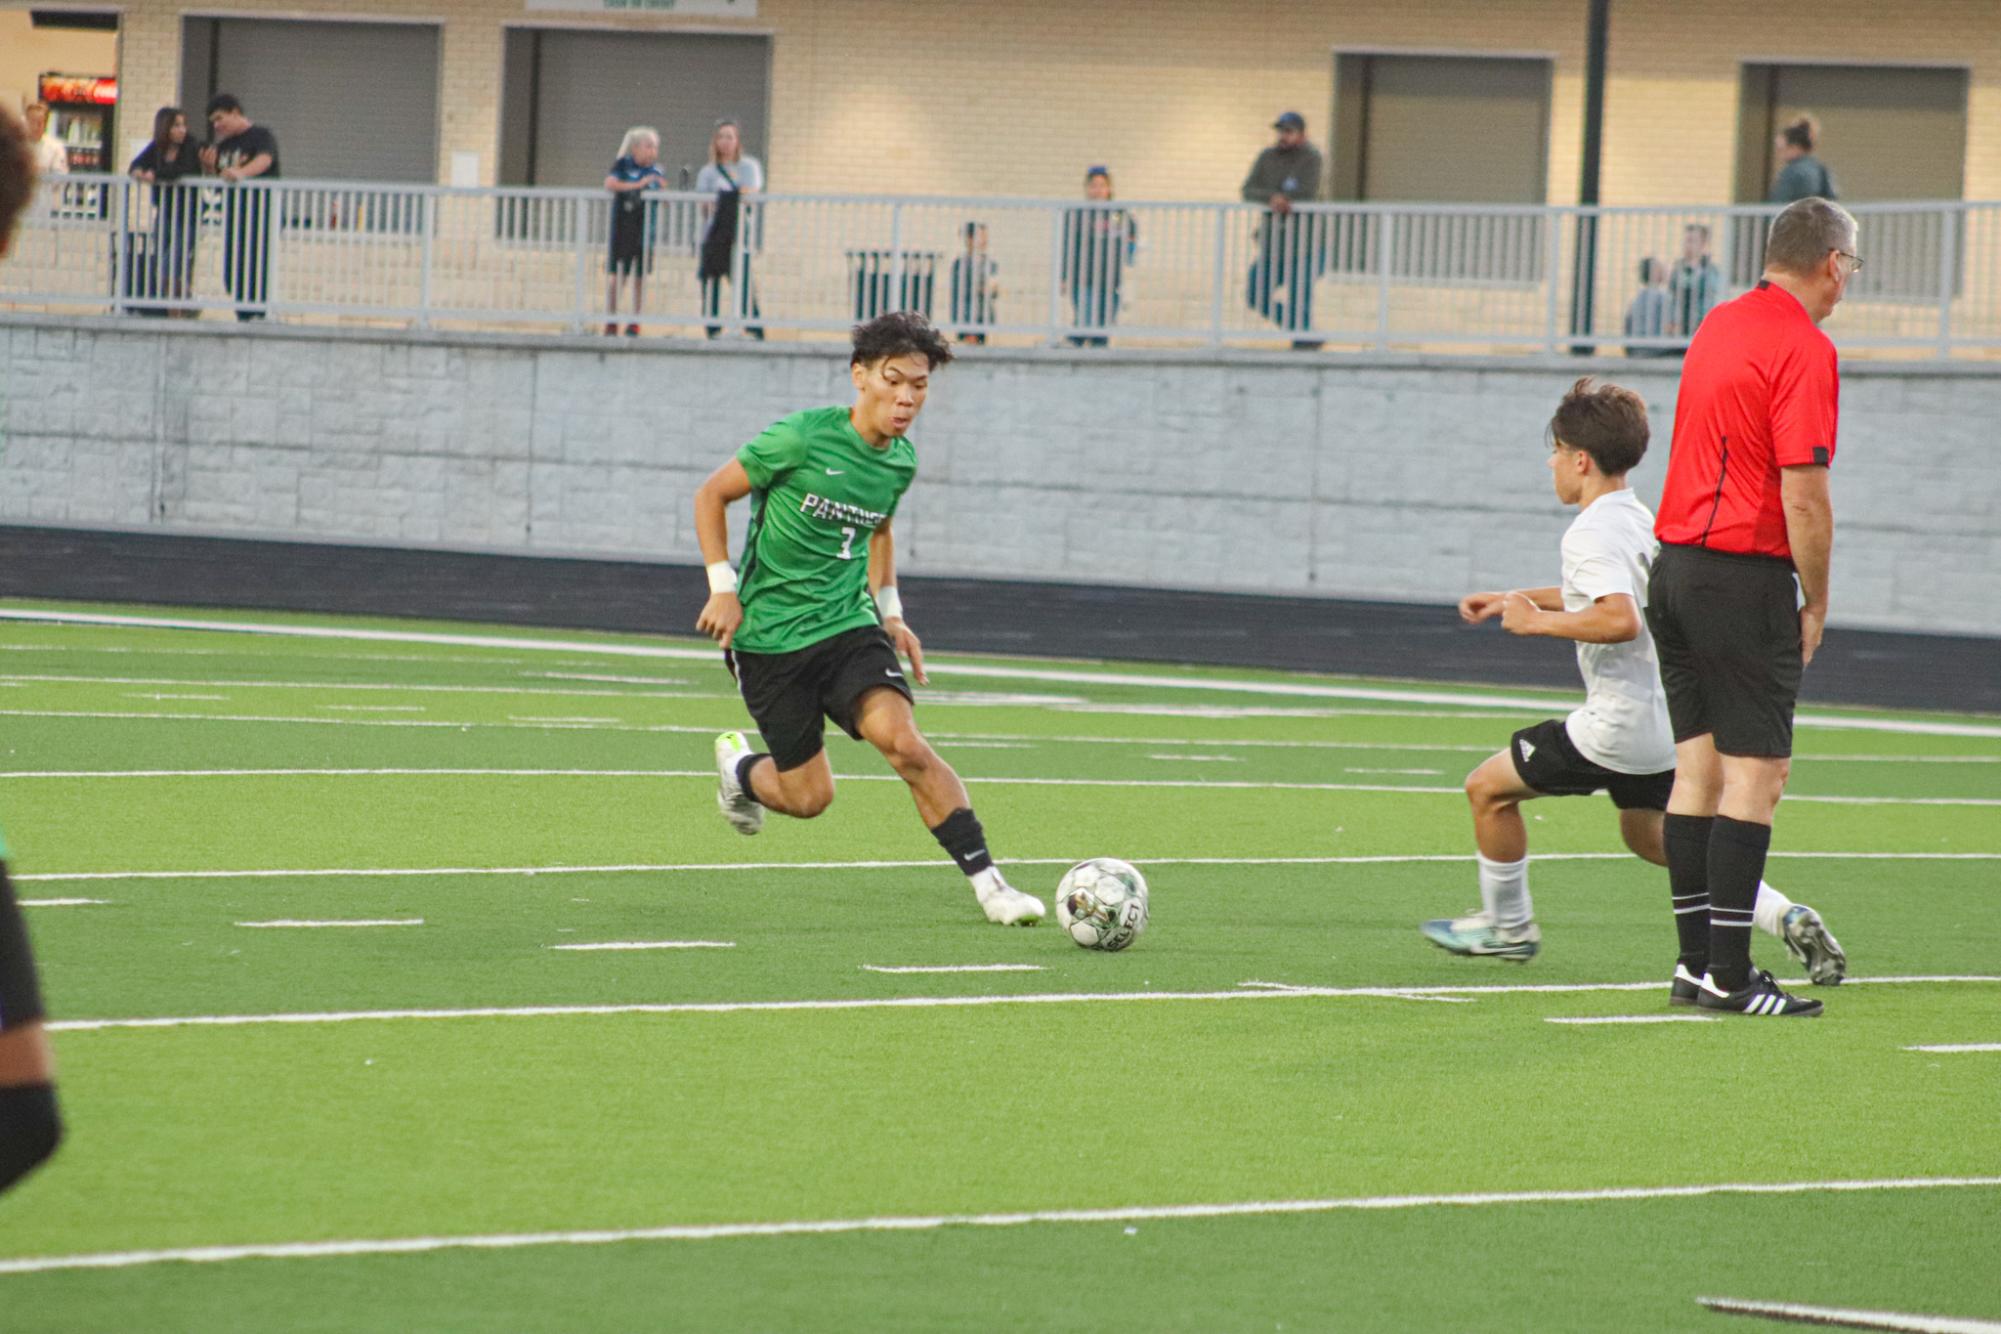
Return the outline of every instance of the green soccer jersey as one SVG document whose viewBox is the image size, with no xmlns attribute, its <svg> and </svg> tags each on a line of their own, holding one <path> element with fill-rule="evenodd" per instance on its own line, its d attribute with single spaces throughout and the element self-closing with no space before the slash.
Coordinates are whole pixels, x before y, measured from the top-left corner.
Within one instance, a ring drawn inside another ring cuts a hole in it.
<svg viewBox="0 0 2001 1334">
<path fill-rule="evenodd" d="M 801 412 L 778 421 L 736 454 L 753 487 L 750 520 L 739 571 L 745 618 L 731 644 L 740 651 L 763 654 L 790 653 L 851 629 L 879 623 L 867 586 L 869 536 L 892 516 L 916 472 L 916 454 L 909 440 L 898 436 L 879 449 L 868 445 L 851 425 L 848 408 L 837 406 Z"/>
</svg>

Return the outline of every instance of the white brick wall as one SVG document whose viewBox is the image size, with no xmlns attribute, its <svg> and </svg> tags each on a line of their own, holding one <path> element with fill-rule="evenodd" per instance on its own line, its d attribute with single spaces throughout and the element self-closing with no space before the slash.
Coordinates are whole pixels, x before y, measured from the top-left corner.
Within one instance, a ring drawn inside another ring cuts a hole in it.
<svg viewBox="0 0 2001 1334">
<path fill-rule="evenodd" d="M 696 562 L 691 493 L 707 473 L 773 418 L 851 394 L 838 350 L 813 346 L 581 345 L 568 340 L 83 322 L 0 316 L 0 520 Z M 1082 359 L 1064 353 L 981 349 L 944 371 L 916 435 L 922 469 L 897 522 L 903 561 L 915 572 L 1444 602 L 1476 586 L 1552 583 L 1565 514 L 1550 496 L 1541 435 L 1554 403 L 1575 376 L 1591 368 L 1642 391 L 1653 409 L 1655 448 L 1635 480 L 1651 504 L 1663 470 L 1675 384 L 1672 363 L 1401 362 L 1259 354 L 1116 353 Z M 1836 623 L 2001 634 L 2001 470 L 1992 466 L 1992 421 L 2001 420 L 2001 377 L 1984 368 L 1860 362 L 1845 368 L 1833 600 Z"/>
</svg>

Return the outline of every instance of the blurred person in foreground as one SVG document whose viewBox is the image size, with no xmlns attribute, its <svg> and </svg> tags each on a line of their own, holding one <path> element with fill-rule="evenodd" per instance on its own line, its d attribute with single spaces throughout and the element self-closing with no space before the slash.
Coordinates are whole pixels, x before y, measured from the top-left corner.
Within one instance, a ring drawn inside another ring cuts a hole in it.
<svg viewBox="0 0 2001 1334">
<path fill-rule="evenodd" d="M 26 927 L 7 872 L 5 838 L 0 836 L 0 1192 L 4 1192 L 55 1153 L 62 1131 L 55 1094 L 53 1058 L 44 1028 L 44 1012 Z M 10 250 L 16 223 L 33 195 L 36 179 L 34 141 L 21 121 L 0 106 L 0 263 Z"/>
</svg>

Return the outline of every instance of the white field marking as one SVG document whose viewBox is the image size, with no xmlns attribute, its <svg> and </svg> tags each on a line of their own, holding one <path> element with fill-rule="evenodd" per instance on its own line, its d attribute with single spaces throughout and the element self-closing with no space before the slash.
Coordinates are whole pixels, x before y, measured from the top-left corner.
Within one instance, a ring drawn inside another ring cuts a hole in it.
<svg viewBox="0 0 2001 1334">
<path fill-rule="evenodd" d="M 1791 758 L 1795 767 L 1802 762 L 1859 763 L 1967 764 L 2001 764 L 2001 755 L 1905 755 L 1883 754 L 1824 754 L 1816 755 L 1796 754 Z"/>
<path fill-rule="evenodd" d="M 1907 1046 L 1903 1050 L 1932 1053 L 1949 1054 L 2001 1052 L 2001 1042 L 1995 1043 L 1941 1044 Z"/>
<path fill-rule="evenodd" d="M 1662 984 L 1656 979 L 1641 982 L 1462 985 L 1446 986 L 1301 986 L 1284 990 L 1267 990 L 1032 993 L 1005 995 L 847 998 L 726 1002 L 669 1002 L 311 1012 L 66 1020 L 46 1024 L 49 1032 L 196 1027 L 217 1027 L 489 1018 L 544 1018 L 981 1007 L 999 1005 L 1039 1005 L 1325 999 L 1418 999 L 1523 994 L 1571 994 L 1658 991 Z M 2001 974 L 1847 978 L 1843 985 L 2001 983 Z"/>
<path fill-rule="evenodd" d="M 617 718 L 590 716 L 526 716 L 508 715 L 511 722 L 545 724 L 621 724 L 624 720 Z M 690 731 L 697 730 L 690 727 Z"/>
<path fill-rule="evenodd" d="M 965 707 L 1035 707 L 1064 709 L 1090 707 L 1092 702 L 1079 696 L 1021 692 L 952 691 L 927 688 L 919 699 L 928 704 Z"/>
<path fill-rule="evenodd" d="M 109 901 L 91 898 L 51 898 L 49 899 L 22 899 L 18 901 L 20 907 L 55 907 L 94 906 L 107 904 Z"/>
<path fill-rule="evenodd" d="M 1032 743 L 1008 741 L 969 741 L 961 740 L 953 743 L 953 750 L 966 749 L 1027 750 L 1036 748 Z"/>
<path fill-rule="evenodd" d="M 1239 988 L 1259 989 L 1271 993 L 1289 993 L 1296 994 L 1309 989 L 1297 984 L 1252 980 L 1238 983 Z M 1385 997 L 1404 1001 L 1461 1004 L 1476 1003 L 1471 997 L 1406 994 Z"/>
<path fill-rule="evenodd" d="M 616 726 L 555 722 L 359 718 L 326 718 L 291 715 L 238 715 L 121 711 L 0 709 L 0 716 L 42 718 L 95 719 L 127 721 L 142 720 L 212 723 L 296 724 L 327 727 L 376 727 L 437 729 L 460 731 L 480 729 L 527 730 L 599 730 L 636 733 L 713 735 L 728 728 L 713 726 L 622 724 Z"/>
<path fill-rule="evenodd" d="M 714 662 L 715 650 L 624 643 L 380 630 L 327 626 L 181 618 L 157 618 L 52 610 L 0 609 L 0 620 L 192 630 L 354 641 L 416 643 L 529 651 L 558 651 L 603 656 Z M 1510 710 L 1566 710 L 1576 705 L 1576 695 L 1531 696 L 1222 679 L 1161 674 L 1091 672 L 1060 669 L 1004 667 L 933 660 L 926 665 L 936 671 L 1000 679 L 1199 690 L 1215 692 L 1488 707 Z M 2001 724 L 1944 723 L 1801 713 L 1794 725 L 1908 734 L 2001 738 Z"/>
<path fill-rule="evenodd" d="M 1442 776 L 1443 770 L 1424 768 L 1394 768 L 1348 767 L 1343 769 L 1343 773 L 1367 775 L 1402 775 L 1425 776 Z"/>
<path fill-rule="evenodd" d="M 380 705 L 376 706 L 345 704 L 322 704 L 315 707 L 327 711 L 374 713 L 423 713 L 428 711 L 427 706 L 392 706 Z"/>
<path fill-rule="evenodd" d="M 381 878 L 614 874 L 702 872 L 936 869 L 955 866 L 942 859 L 873 859 L 846 861 L 653 863 L 551 865 L 527 867 L 308 868 L 95 871 L 21 874 L 13 877 L 17 882 L 322 878 Z M 1456 853 L 1255 857 L 1141 857 L 1129 859 L 1140 866 L 1310 866 L 1468 863 L 1470 856 Z M 2001 852 L 1857 852 L 1773 850 L 1767 856 L 1774 859 L 1844 860 L 2001 861 Z M 1536 861 L 1627 861 L 1629 852 L 1537 853 Z M 1008 857 L 1004 863 L 1011 866 L 1074 865 L 1080 858 L 1068 855 L 1059 857 Z"/>
<path fill-rule="evenodd" d="M 909 965 L 897 966 L 861 965 L 862 970 L 883 974 L 899 975 L 910 974 L 946 974 L 1043 971 L 1043 966 L 1023 963 L 995 963 L 991 964 L 946 965 Z"/>
<path fill-rule="evenodd" d="M 1587 1014 L 1587 1016 L 1568 1016 L 1564 1018 L 1545 1018 L 1545 1024 L 1715 1024 L 1717 1017 L 1713 1014 Z"/>
<path fill-rule="evenodd" d="M 736 947 L 734 942 L 695 940 L 672 940 L 668 941 L 629 941 L 557 944 L 547 947 L 554 950 L 571 951 L 637 951 L 679 949 L 731 949 Z"/>
<path fill-rule="evenodd" d="M 586 681 L 599 683 L 674 686 L 686 686 L 694 683 L 684 678 L 668 678 L 597 673 L 550 671 L 525 671 L 518 674 L 525 678 Z"/>
<path fill-rule="evenodd" d="M 1502 712 L 1495 711 L 1368 707 L 1353 708 L 1140 704 L 1082 704 L 1073 706 L 1059 706 L 1054 711 L 1063 713 L 1230 720 L 1253 718 L 1310 719 L 1369 718 L 1512 720 L 1543 710 L 1527 708 Z M 1550 705 L 1550 712 L 1564 712 L 1564 705 Z"/>
<path fill-rule="evenodd" d="M 226 701 L 228 697 L 224 695 L 181 693 L 145 693 L 129 692 L 122 694 L 121 698 L 159 701 L 202 701 L 215 702 Z M 23 686 L 23 682 L 0 682 L 5 685 Z"/>
<path fill-rule="evenodd" d="M 1893 1334 L 2001 1334 L 2001 1323 L 1983 1319 L 1925 1314 L 1890 1312 L 1755 1301 L 1731 1298 L 1697 1297 L 1699 1304 L 1717 1313 L 1753 1316 L 1772 1321 L 1889 1332 Z"/>
<path fill-rule="evenodd" d="M 39 652 L 69 655 L 91 653 L 121 655 L 219 657 L 258 657 L 270 660 L 283 660 L 395 662 L 513 666 L 523 665 L 526 659 L 472 655 L 438 654 L 385 654 L 300 651 L 293 649 L 266 654 L 245 649 L 220 649 L 177 647 L 143 647 L 51 643 L 0 645 L 0 651 Z"/>
<path fill-rule="evenodd" d="M 653 1227 L 231 1245 L 0 1259 L 0 1275 L 83 1269 L 118 1269 L 173 1262 L 216 1263 L 244 1259 L 305 1259 L 385 1254 L 415 1254 L 457 1249 L 498 1250 L 545 1246 L 607 1244 L 637 1241 L 687 1241 L 868 1232 L 928 1232 L 950 1227 L 1014 1227 L 1036 1224 L 1113 1223 L 1519 1204 L 1624 1202 L 1719 1196 L 1762 1196 L 1994 1187 L 2001 1184 L 2001 1176 L 1962 1176 L 1770 1182 L 1735 1182 L 1585 1189 L 1370 1196 L 986 1213 L 675 1225 Z"/>
<path fill-rule="evenodd" d="M 321 920 L 299 919 L 280 919 L 261 921 L 237 921 L 234 925 L 245 928 L 323 928 L 419 926 L 425 924 L 422 918 L 400 919 L 329 919 Z"/>
<path fill-rule="evenodd" d="M 646 691 L 519 686 L 428 684 L 380 682 L 300 682 L 269 680 L 158 678 L 131 678 L 65 674 L 13 674 L 0 680 L 31 683 L 103 685 L 184 686 L 214 689 L 229 688 L 291 690 L 374 691 L 418 693 L 651 699 L 727 698 L 715 692 Z M 218 696 L 170 695 L 125 696 L 129 698 L 225 698 Z"/>
<path fill-rule="evenodd" d="M 1157 761 L 1240 763 L 1246 762 L 1241 756 L 1183 753 L 1148 754 L 1145 758 Z M 967 743 L 957 743 L 962 746 Z"/>
<path fill-rule="evenodd" d="M 714 779 L 714 770 L 578 769 L 464 769 L 413 767 L 329 768 L 106 771 L 0 771 L 3 778 L 164 778 L 313 776 L 318 777 L 401 777 L 450 776 Z M 1331 792 L 1463 796 L 1463 788 L 1407 784 L 1185 779 L 1115 779 L 961 775 L 974 786 L 1021 786 Z M 1820 795 L 1788 795 L 1792 803 L 1889 806 L 2001 807 L 2001 798 Z M 840 773 L 835 776 L 842 782 L 900 783 L 904 780 L 894 773 Z"/>
</svg>

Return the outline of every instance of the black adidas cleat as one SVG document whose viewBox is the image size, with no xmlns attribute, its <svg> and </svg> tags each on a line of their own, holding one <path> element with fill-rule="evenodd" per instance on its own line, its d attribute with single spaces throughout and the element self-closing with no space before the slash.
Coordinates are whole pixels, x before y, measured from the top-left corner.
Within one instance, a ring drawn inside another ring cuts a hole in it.
<svg viewBox="0 0 2001 1334">
<path fill-rule="evenodd" d="M 1692 1006 L 1696 1004 L 1702 981 L 1683 963 L 1678 961 L 1671 981 L 1669 1006 Z"/>
<path fill-rule="evenodd" d="M 1707 973 L 1699 983 L 1696 1005 L 1705 1010 L 1765 1017 L 1818 1017 L 1824 1007 L 1819 1000 L 1799 998 L 1781 990 L 1768 971 L 1754 969 L 1746 985 L 1738 990 L 1726 993 L 1716 986 Z"/>
</svg>

